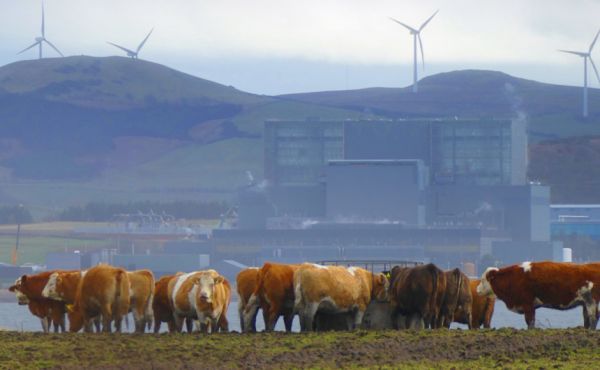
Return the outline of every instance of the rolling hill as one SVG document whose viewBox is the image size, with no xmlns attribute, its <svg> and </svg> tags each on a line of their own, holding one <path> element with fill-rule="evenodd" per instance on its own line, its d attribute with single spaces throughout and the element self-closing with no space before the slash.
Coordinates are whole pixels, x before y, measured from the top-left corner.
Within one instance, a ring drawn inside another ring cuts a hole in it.
<svg viewBox="0 0 600 370">
<path fill-rule="evenodd" d="M 419 93 L 413 94 L 412 87 L 398 88 L 372 88 L 343 91 L 332 91 L 282 95 L 281 98 L 358 111 L 369 111 L 383 116 L 408 118 L 413 117 L 514 117 L 521 113 L 525 114 L 529 122 L 530 140 L 536 141 L 583 135 L 600 134 L 600 89 L 591 89 L 589 98 L 590 114 L 587 120 L 581 119 L 581 110 L 582 88 L 548 84 L 514 77 L 501 72 L 480 70 L 463 70 L 439 74 L 423 78 L 419 83 Z"/>
<path fill-rule="evenodd" d="M 590 119 L 582 120 L 579 115 L 581 90 L 575 87 L 557 86 L 517 78 L 494 71 L 459 71 L 430 76 L 420 81 L 420 92 L 414 95 L 409 88 L 372 88 L 359 90 L 320 92 L 269 97 L 243 92 L 234 88 L 182 73 L 155 63 L 118 57 L 102 58 L 79 56 L 17 62 L 0 68 L 0 203 L 22 202 L 37 207 L 37 214 L 43 215 L 65 206 L 100 200 L 119 202 L 133 200 L 228 199 L 237 187 L 246 182 L 246 170 L 260 178 L 262 174 L 262 126 L 266 119 L 305 119 L 310 116 L 325 119 L 474 116 L 513 117 L 523 113 L 528 119 L 532 146 L 531 177 L 552 183 L 558 181 L 552 168 L 561 169 L 562 157 L 556 153 L 565 146 L 598 146 L 596 141 L 572 141 L 572 137 L 600 135 L 600 91 L 593 89 L 590 95 Z M 559 198 L 576 202 L 578 196 L 570 191 Z M 586 201 L 600 197 L 587 190 Z"/>
</svg>

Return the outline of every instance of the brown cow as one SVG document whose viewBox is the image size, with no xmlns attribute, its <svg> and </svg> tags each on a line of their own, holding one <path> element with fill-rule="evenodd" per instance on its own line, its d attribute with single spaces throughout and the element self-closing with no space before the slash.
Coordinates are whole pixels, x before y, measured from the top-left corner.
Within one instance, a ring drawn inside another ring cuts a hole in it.
<svg viewBox="0 0 600 370">
<path fill-rule="evenodd" d="M 287 333 L 291 331 L 294 314 L 294 272 L 298 269 L 300 265 L 291 265 L 266 262 L 258 272 L 258 282 L 255 290 L 246 305 L 244 313 L 244 324 L 243 331 L 246 332 L 252 331 L 252 323 L 259 308 L 263 309 L 263 317 L 265 317 L 265 331 L 273 331 L 277 321 L 280 316 L 284 316 L 284 322 Z"/>
<path fill-rule="evenodd" d="M 158 333 L 162 322 L 166 322 L 168 326 L 169 332 L 175 332 L 173 313 L 169 299 L 168 292 L 168 285 L 170 281 L 174 279 L 177 275 L 169 275 L 161 277 L 155 284 L 154 293 L 152 304 L 152 308 L 154 320 L 154 333 Z"/>
<path fill-rule="evenodd" d="M 111 332 L 111 324 L 114 320 L 116 332 L 120 332 L 123 317 L 129 312 L 130 298 L 130 285 L 128 273 L 123 269 L 103 264 L 90 268 L 82 278 L 78 286 L 74 306 L 69 310 L 71 323 L 70 331 L 77 332 L 83 327 L 85 332 L 91 332 L 91 326 L 94 318 L 101 316 L 102 320 L 102 332 Z"/>
<path fill-rule="evenodd" d="M 299 314 L 302 331 L 314 331 L 314 318 L 318 311 L 332 314 L 353 313 L 352 321 L 348 323 L 348 329 L 359 328 L 368 305 L 373 300 L 387 300 L 388 281 L 384 274 L 374 274 L 364 269 L 356 267 L 324 266 L 313 264 L 303 264 L 294 272 L 295 303 L 294 310 Z"/>
<path fill-rule="evenodd" d="M 449 328 L 454 319 L 455 313 L 459 310 L 461 310 L 467 318 L 468 327 L 471 328 L 472 304 L 473 300 L 470 289 L 469 278 L 457 268 L 453 270 L 444 272 L 446 279 L 446 286 L 444 298 L 440 309 L 440 313 L 438 317 L 438 327 L 444 327 Z"/>
<path fill-rule="evenodd" d="M 494 309 L 495 301 L 495 297 L 491 296 L 481 296 L 477 294 L 477 287 L 480 283 L 480 279 L 473 279 L 469 281 L 472 299 L 470 327 L 472 329 L 478 329 L 483 325 L 484 328 L 491 328 L 491 321 Z M 464 308 L 459 307 L 455 314 L 454 321 L 463 324 L 469 324 L 468 316 Z"/>
<path fill-rule="evenodd" d="M 135 271 L 129 271 L 128 275 L 131 288 L 130 293 L 130 309 L 133 314 L 135 323 L 135 331 L 142 334 L 145 330 L 146 324 L 150 327 L 152 320 L 152 305 L 154 290 L 154 274 L 149 270 L 137 270 Z"/>
<path fill-rule="evenodd" d="M 488 268 L 483 274 L 477 289 L 479 295 L 495 295 L 504 302 L 509 310 L 519 313 L 524 314 L 528 328 L 535 328 L 535 310 L 539 307 L 543 307 L 564 310 L 583 305 L 584 309 L 584 327 L 595 330 L 597 324 L 598 316 L 597 306 L 600 299 L 600 269 L 590 265 L 579 265 L 568 263 L 546 262 L 525 262 L 519 265 L 514 265 L 502 268 Z"/>
<path fill-rule="evenodd" d="M 42 292 L 50 276 L 55 271 L 47 271 L 34 275 L 24 275 L 16 280 L 14 285 L 9 288 L 9 291 L 14 292 L 17 297 L 19 305 L 27 305 L 32 314 L 40 318 L 43 330 L 46 334 L 49 330 L 50 324 L 53 324 L 54 332 L 65 331 L 64 316 L 65 318 L 66 308 L 64 303 L 49 299 L 43 296 Z"/>
<path fill-rule="evenodd" d="M 248 330 L 254 332 L 256 331 L 256 322 L 257 310 L 252 310 L 253 314 L 250 318 L 249 328 L 246 328 L 244 321 L 244 313 L 252 295 L 258 286 L 259 274 L 259 268 L 255 267 L 251 267 L 241 270 L 236 277 L 236 289 L 238 296 L 238 311 L 240 323 L 240 328 L 244 331 Z M 265 323 L 267 320 L 266 313 L 263 309 L 263 316 Z"/>
<path fill-rule="evenodd" d="M 404 268 L 396 266 L 391 270 L 390 297 L 390 301 L 393 325 L 398 329 L 409 328 L 413 328 L 418 329 L 424 327 L 436 328 L 438 324 L 437 320 L 444 295 L 446 286 L 446 281 L 444 272 L 431 263 L 430 264 L 417 266 L 412 268 Z"/>
</svg>

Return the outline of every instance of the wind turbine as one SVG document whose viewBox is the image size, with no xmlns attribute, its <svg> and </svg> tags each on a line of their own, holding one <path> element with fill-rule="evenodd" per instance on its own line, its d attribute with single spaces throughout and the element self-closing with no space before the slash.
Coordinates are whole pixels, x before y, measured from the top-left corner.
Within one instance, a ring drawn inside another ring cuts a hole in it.
<svg viewBox="0 0 600 370">
<path fill-rule="evenodd" d="M 587 52 L 583 52 L 566 50 L 559 50 L 557 51 L 572 54 L 579 56 L 583 58 L 584 66 L 584 77 L 583 100 L 583 117 L 586 118 L 588 117 L 588 89 L 587 66 L 588 58 L 593 68 L 597 78 L 600 83 L 600 76 L 591 56 L 591 53 L 600 34 L 600 29 L 596 35 L 589 48 Z"/>
<path fill-rule="evenodd" d="M 17 55 L 22 53 L 36 46 L 40 47 L 39 48 L 39 59 L 42 59 L 42 47 L 44 42 L 46 43 L 56 51 L 60 56 L 64 56 L 50 41 L 45 38 L 45 26 L 44 7 L 42 2 L 42 15 L 41 32 L 41 36 L 35 38 L 35 43 L 34 43 L 18 53 Z"/>
<path fill-rule="evenodd" d="M 126 52 L 128 57 L 129 56 L 133 59 L 138 59 L 138 54 L 150 36 L 153 31 L 153 29 L 151 29 L 151 30 L 141 43 L 139 45 L 135 51 L 129 49 L 113 43 L 111 42 L 107 42 L 107 43 L 116 47 Z"/>
<path fill-rule="evenodd" d="M 425 65 L 424 60 L 424 55 L 423 46 L 420 34 L 425 27 L 440 10 L 436 10 L 418 29 L 411 27 L 406 24 L 395 19 L 390 17 L 391 20 L 401 25 L 409 30 L 411 35 L 413 35 L 413 92 L 417 93 L 418 89 L 417 62 L 417 41 L 418 41 L 422 59 L 423 69 Z"/>
</svg>

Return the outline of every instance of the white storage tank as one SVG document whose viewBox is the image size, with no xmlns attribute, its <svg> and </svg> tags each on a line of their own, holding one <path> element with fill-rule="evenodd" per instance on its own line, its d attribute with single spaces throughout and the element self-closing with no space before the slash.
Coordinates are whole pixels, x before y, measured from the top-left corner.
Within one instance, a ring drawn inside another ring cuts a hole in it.
<svg viewBox="0 0 600 370">
<path fill-rule="evenodd" d="M 563 253 L 562 261 L 565 262 L 572 262 L 572 249 L 570 248 L 564 248 L 562 249 Z"/>
</svg>

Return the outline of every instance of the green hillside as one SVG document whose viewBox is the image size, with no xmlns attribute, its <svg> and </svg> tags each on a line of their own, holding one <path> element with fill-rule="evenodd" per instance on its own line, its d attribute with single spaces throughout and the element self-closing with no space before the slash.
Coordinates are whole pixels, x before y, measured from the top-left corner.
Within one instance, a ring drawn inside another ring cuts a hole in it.
<svg viewBox="0 0 600 370">
<path fill-rule="evenodd" d="M 587 163 L 595 163 L 595 141 L 569 141 L 573 137 L 600 136 L 600 91 L 592 89 L 590 95 L 590 119 L 584 120 L 580 117 L 581 89 L 534 82 L 491 71 L 458 71 L 427 77 L 420 82 L 420 93 L 412 94 L 410 87 L 397 89 L 379 88 L 286 95 L 274 97 L 260 96 L 185 74 L 155 63 L 118 57 L 102 58 L 80 56 L 17 62 L 0 68 L 0 204 L 25 203 L 38 217 L 52 214 L 64 207 L 94 201 L 126 202 L 132 200 L 231 199 L 237 187 L 247 184 L 246 171 L 251 171 L 256 178 L 262 177 L 263 152 L 262 131 L 264 121 L 269 119 L 300 120 L 317 117 L 326 120 L 386 117 L 523 117 L 527 119 L 531 144 L 530 178 L 557 186 L 556 199 L 563 201 L 600 201 L 593 189 L 594 184 L 600 183 L 600 174 L 587 170 Z M 565 157 L 563 148 L 589 148 L 582 154 L 577 150 Z M 590 184 L 587 189 L 573 188 L 573 183 Z"/>
</svg>

